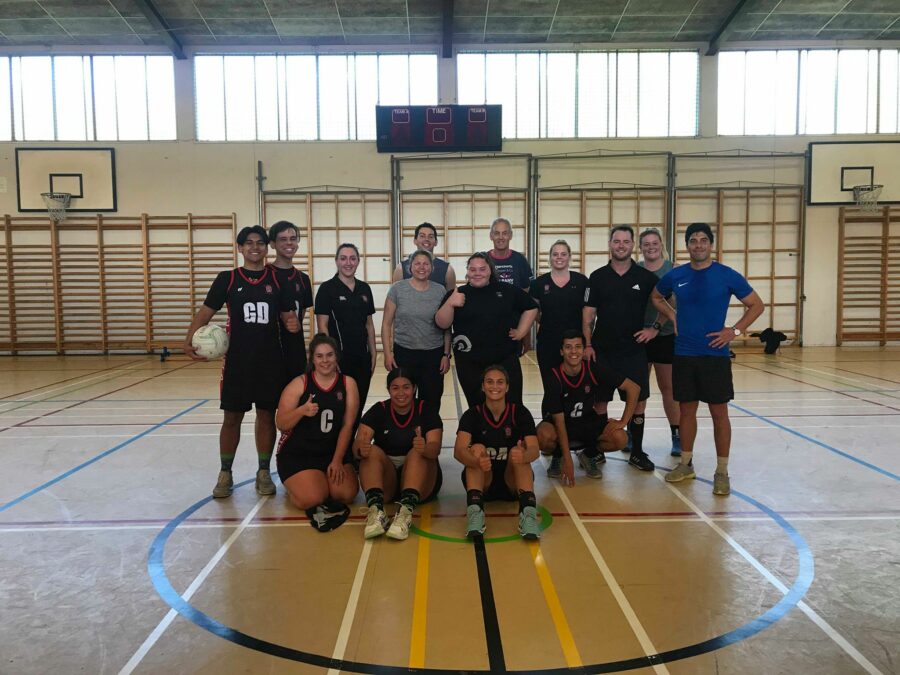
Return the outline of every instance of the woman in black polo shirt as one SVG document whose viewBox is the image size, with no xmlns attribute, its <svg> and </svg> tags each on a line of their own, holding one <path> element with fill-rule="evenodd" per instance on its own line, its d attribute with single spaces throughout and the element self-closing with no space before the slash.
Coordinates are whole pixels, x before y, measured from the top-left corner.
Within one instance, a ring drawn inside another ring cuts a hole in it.
<svg viewBox="0 0 900 675">
<path fill-rule="evenodd" d="M 338 247 L 335 257 L 337 272 L 335 276 L 321 284 L 315 298 L 315 312 L 318 333 L 326 333 L 337 341 L 340 351 L 340 368 L 343 373 L 353 378 L 359 390 L 360 412 L 364 407 L 376 361 L 375 330 L 372 316 L 375 312 L 372 290 L 367 283 L 356 278 L 355 274 L 360 262 L 359 250 L 353 243 L 343 243 Z"/>
<path fill-rule="evenodd" d="M 519 358 L 521 351 L 520 341 L 528 334 L 537 314 L 537 305 L 524 290 L 497 281 L 492 264 L 485 253 L 475 253 L 467 261 L 467 284 L 447 293 L 435 316 L 436 324 L 443 329 L 452 328 L 452 343 L 457 359 L 457 374 L 469 407 L 482 402 L 481 377 L 486 366 L 495 364 L 503 366 L 509 374 L 509 400 L 518 402 L 522 400 L 522 374 Z"/>
</svg>

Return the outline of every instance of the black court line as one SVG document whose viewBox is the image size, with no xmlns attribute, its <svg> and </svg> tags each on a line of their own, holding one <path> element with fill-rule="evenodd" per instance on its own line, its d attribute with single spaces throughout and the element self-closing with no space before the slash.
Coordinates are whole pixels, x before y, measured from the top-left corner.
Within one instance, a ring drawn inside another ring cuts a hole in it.
<svg viewBox="0 0 900 675">
<path fill-rule="evenodd" d="M 481 601 L 484 626 L 488 653 L 489 667 L 491 673 L 506 673 L 506 668 L 500 631 L 486 551 L 485 543 L 482 534 L 474 538 L 474 549 Z"/>
</svg>

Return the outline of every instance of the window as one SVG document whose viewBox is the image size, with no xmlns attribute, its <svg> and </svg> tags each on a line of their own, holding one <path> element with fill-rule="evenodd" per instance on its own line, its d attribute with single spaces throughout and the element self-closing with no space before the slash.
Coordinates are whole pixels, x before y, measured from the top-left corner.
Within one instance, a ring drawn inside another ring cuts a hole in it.
<svg viewBox="0 0 900 675">
<path fill-rule="evenodd" d="M 437 56 L 432 54 L 351 54 L 342 55 L 199 55 L 194 58 L 197 138 L 206 141 L 287 140 L 374 140 L 376 136 L 375 124 L 375 106 L 395 104 L 434 105 L 438 103 Z"/>
<path fill-rule="evenodd" d="M 457 58 L 458 103 L 463 104 L 503 104 L 503 137 L 508 138 L 551 138 L 693 136 L 698 134 L 699 57 L 698 52 L 623 51 L 605 52 L 460 53 Z"/>
<path fill-rule="evenodd" d="M 864 134 L 869 133 L 896 133 L 898 128 L 898 50 L 819 49 L 815 50 L 776 50 L 721 52 L 718 61 L 718 131 L 722 135 Z"/>
<path fill-rule="evenodd" d="M 172 56 L 25 56 L 0 58 L 0 140 L 49 141 L 76 141 L 175 140 L 174 70 Z"/>
</svg>

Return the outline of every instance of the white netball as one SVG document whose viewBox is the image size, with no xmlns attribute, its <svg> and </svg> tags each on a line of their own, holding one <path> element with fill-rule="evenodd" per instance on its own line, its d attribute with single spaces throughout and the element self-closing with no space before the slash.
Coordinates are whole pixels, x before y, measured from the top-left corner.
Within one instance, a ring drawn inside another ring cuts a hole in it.
<svg viewBox="0 0 900 675">
<path fill-rule="evenodd" d="M 228 349 L 229 343 L 229 337 L 226 331 L 219 325 L 209 324 L 211 325 L 202 326 L 195 332 L 192 338 L 192 345 L 195 347 L 197 355 L 209 359 L 218 359 L 225 355 Z"/>
</svg>

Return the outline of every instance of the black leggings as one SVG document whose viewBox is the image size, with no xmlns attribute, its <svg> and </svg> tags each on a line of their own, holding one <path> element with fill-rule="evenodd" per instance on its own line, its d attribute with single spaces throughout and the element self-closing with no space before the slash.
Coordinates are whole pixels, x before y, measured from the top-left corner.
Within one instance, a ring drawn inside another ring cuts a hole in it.
<svg viewBox="0 0 900 675">
<path fill-rule="evenodd" d="M 509 392 L 507 398 L 510 402 L 522 402 L 523 386 L 523 377 L 518 356 L 512 354 L 499 363 L 493 362 L 483 362 L 463 357 L 457 359 L 456 369 L 458 378 L 469 408 L 473 407 L 485 399 L 481 388 L 482 382 L 482 374 L 485 368 L 492 365 L 502 365 L 509 374 Z"/>
<path fill-rule="evenodd" d="M 440 371 L 440 365 L 443 354 L 443 348 L 428 350 L 420 350 L 408 349 L 395 343 L 394 348 L 394 357 L 399 366 L 408 370 L 417 388 L 418 397 L 439 412 L 444 388 L 444 376 Z"/>
<path fill-rule="evenodd" d="M 535 352 L 544 388 L 546 391 L 548 379 L 551 375 L 551 369 L 560 365 L 562 361 L 560 350 L 561 336 L 558 340 L 553 337 L 540 337 L 539 335 Z"/>
<path fill-rule="evenodd" d="M 362 357 L 354 356 L 343 354 L 341 358 L 340 365 L 341 372 L 355 380 L 359 394 L 359 409 L 357 415 L 357 423 L 366 407 L 366 400 L 370 386 L 372 374 L 369 354 L 365 353 Z"/>
</svg>

